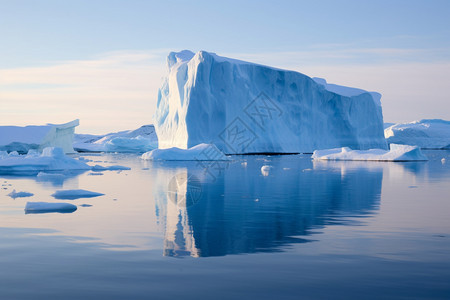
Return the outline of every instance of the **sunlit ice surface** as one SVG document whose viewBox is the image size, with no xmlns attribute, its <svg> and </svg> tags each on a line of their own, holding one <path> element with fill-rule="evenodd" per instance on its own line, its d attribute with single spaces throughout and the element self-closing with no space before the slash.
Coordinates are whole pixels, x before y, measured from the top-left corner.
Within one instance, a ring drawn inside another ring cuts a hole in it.
<svg viewBox="0 0 450 300">
<path fill-rule="evenodd" d="M 0 175 L 0 234 L 2 241 L 0 248 L 0 296 L 4 299 L 48 299 L 54 297 L 69 299 L 135 299 L 151 297 L 162 299 L 177 297 L 196 299 L 209 295 L 219 299 L 253 298 L 264 299 L 332 298 L 337 299 L 361 298 L 368 299 L 409 297 L 425 299 L 444 299 L 450 295 L 450 258 L 447 253 L 450 248 L 450 163 L 449 151 L 424 151 L 430 162 L 386 162 L 312 161 L 309 155 L 259 156 L 231 156 L 231 162 L 144 162 L 137 155 L 107 154 L 82 156 L 96 164 L 129 166 L 131 170 L 117 171 L 87 172 L 45 177 Z M 77 205 L 78 209 L 71 213 L 45 213 L 25 214 L 24 209 L 28 201 L 45 202 L 64 202 Z M 51 196 L 56 190 L 81 189 L 105 194 L 100 197 L 58 201 Z M 34 193 L 31 197 L 13 199 L 7 195 L 13 190 Z"/>
</svg>

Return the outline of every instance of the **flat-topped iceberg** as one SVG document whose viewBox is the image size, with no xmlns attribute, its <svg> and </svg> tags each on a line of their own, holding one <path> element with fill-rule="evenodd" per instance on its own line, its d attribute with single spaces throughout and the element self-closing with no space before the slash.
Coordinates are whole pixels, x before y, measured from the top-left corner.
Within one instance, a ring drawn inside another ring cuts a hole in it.
<svg viewBox="0 0 450 300">
<path fill-rule="evenodd" d="M 333 149 L 319 150 L 314 151 L 312 158 L 316 160 L 346 160 L 369 161 L 427 161 L 428 159 L 420 150 L 420 148 L 416 146 L 390 144 L 390 150 L 375 149 L 365 150 L 352 150 L 347 147 Z"/>
<path fill-rule="evenodd" d="M 196 54 L 186 50 L 178 53 L 170 53 L 168 57 L 168 73 L 158 93 L 157 110 L 155 114 L 155 127 L 160 148 L 178 147 L 185 150 L 201 143 L 215 144 L 225 154 L 260 153 L 311 153 L 315 150 L 347 146 L 354 149 L 388 148 L 383 133 L 383 120 L 380 99 L 381 95 L 377 93 L 329 84 L 323 79 L 313 79 L 301 73 L 273 68 L 252 63 L 227 58 L 203 51 Z"/>
<path fill-rule="evenodd" d="M 386 128 L 384 132 L 388 143 L 415 145 L 425 149 L 450 149 L 450 121 L 447 121 L 439 119 L 426 119 L 407 123 L 394 124 Z"/>
<path fill-rule="evenodd" d="M 133 152 L 142 153 L 154 149 L 158 147 L 158 140 L 156 136 L 154 125 L 145 125 L 135 130 L 124 131 L 102 135 L 76 134 L 73 146 L 75 150 L 85 152 L 123 152 L 128 153 Z"/>
<path fill-rule="evenodd" d="M 32 151 L 27 155 L 14 155 L 0 156 L 0 173 L 7 174 L 37 174 L 41 171 L 53 171 L 76 170 L 89 170 L 92 168 L 84 162 L 65 155 L 62 148 L 54 147 L 48 147 L 43 150 L 42 154 L 38 154 Z"/>
<path fill-rule="evenodd" d="M 182 149 L 174 147 L 166 149 L 156 149 L 145 153 L 140 157 L 144 160 L 151 160 L 158 161 L 156 160 L 175 161 L 225 161 L 230 159 L 222 153 L 215 145 L 211 144 L 201 144 L 188 149 Z"/>
<path fill-rule="evenodd" d="M 75 153 L 72 145 L 73 141 L 75 127 L 79 125 L 79 120 L 75 120 L 64 124 L 49 124 L 41 126 L 27 126 L 23 127 L 17 126 L 0 126 L 0 150 L 9 151 L 17 151 L 21 153 L 26 153 L 31 149 L 35 149 L 41 151 L 47 147 L 58 147 L 63 149 L 64 153 Z"/>
</svg>

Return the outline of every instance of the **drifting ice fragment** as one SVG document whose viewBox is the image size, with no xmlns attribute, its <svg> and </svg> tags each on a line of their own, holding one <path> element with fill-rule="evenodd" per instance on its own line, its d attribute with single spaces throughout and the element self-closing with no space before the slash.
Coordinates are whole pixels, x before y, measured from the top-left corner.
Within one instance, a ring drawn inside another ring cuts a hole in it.
<svg viewBox="0 0 450 300">
<path fill-rule="evenodd" d="M 96 197 L 104 195 L 105 194 L 85 190 L 79 189 L 75 189 L 77 190 L 62 190 L 55 192 L 52 196 L 57 199 L 61 199 L 72 200 L 82 198 L 89 198 Z"/>
<path fill-rule="evenodd" d="M 390 144 L 390 151 L 380 149 L 360 150 L 352 150 L 346 147 L 340 148 L 314 151 L 312 158 L 316 160 L 351 160 L 374 161 L 427 161 L 428 159 L 420 150 L 420 148 L 416 146 Z"/>
<path fill-rule="evenodd" d="M 181 149 L 176 147 L 165 149 L 156 149 L 145 153 L 140 157 L 145 160 L 156 160 L 179 161 L 224 161 L 229 160 L 215 145 L 211 144 L 200 144 L 188 149 Z"/>
<path fill-rule="evenodd" d="M 16 190 L 13 190 L 12 192 L 7 195 L 14 199 L 17 198 L 26 197 L 30 197 L 34 195 L 33 193 L 26 192 L 22 191 L 20 192 L 16 192 Z"/>
<path fill-rule="evenodd" d="M 38 202 L 27 202 L 25 209 L 25 213 L 28 214 L 52 213 L 54 212 L 61 213 L 71 213 L 77 210 L 77 206 L 72 204 L 66 203 L 60 203 Z"/>
</svg>

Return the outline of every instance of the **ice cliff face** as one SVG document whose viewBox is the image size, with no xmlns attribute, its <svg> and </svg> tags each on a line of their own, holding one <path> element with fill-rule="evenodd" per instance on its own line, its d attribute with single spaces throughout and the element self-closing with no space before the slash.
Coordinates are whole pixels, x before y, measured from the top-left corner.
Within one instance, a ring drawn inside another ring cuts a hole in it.
<svg viewBox="0 0 450 300">
<path fill-rule="evenodd" d="M 177 147 L 186 149 L 201 143 L 213 143 L 226 154 L 253 153 L 303 153 L 321 149 L 333 148 L 346 146 L 353 149 L 386 148 L 383 130 L 383 120 L 379 94 L 356 89 L 327 84 L 325 80 L 319 79 L 314 80 L 303 74 L 221 57 L 203 50 L 195 54 L 186 50 L 178 53 L 170 53 L 168 57 L 168 73 L 158 93 L 157 110 L 155 116 L 155 127 L 159 142 L 159 148 Z"/>
</svg>

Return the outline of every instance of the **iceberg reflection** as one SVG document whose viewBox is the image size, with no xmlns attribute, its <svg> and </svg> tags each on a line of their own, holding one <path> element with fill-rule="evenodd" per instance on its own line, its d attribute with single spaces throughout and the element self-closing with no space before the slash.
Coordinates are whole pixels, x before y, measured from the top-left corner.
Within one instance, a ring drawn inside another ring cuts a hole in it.
<svg viewBox="0 0 450 300">
<path fill-rule="evenodd" d="M 157 193 L 156 198 L 156 207 L 165 235 L 164 256 L 219 256 L 235 254 L 282 251 L 284 246 L 294 243 L 308 242 L 313 230 L 332 224 L 345 224 L 349 217 L 368 216 L 378 208 L 381 192 L 383 173 L 383 167 L 371 167 L 366 164 L 355 165 L 350 162 L 338 162 L 314 163 L 307 159 L 285 156 L 273 157 L 247 156 L 245 165 L 241 156 L 213 180 L 206 180 L 197 174 L 202 171 L 196 166 L 187 164 L 181 169 L 155 169 L 158 173 L 156 178 L 165 179 L 159 182 L 157 190 L 161 191 L 165 187 L 166 193 Z M 263 165 L 270 165 L 270 173 L 265 177 L 260 170 Z"/>
</svg>

